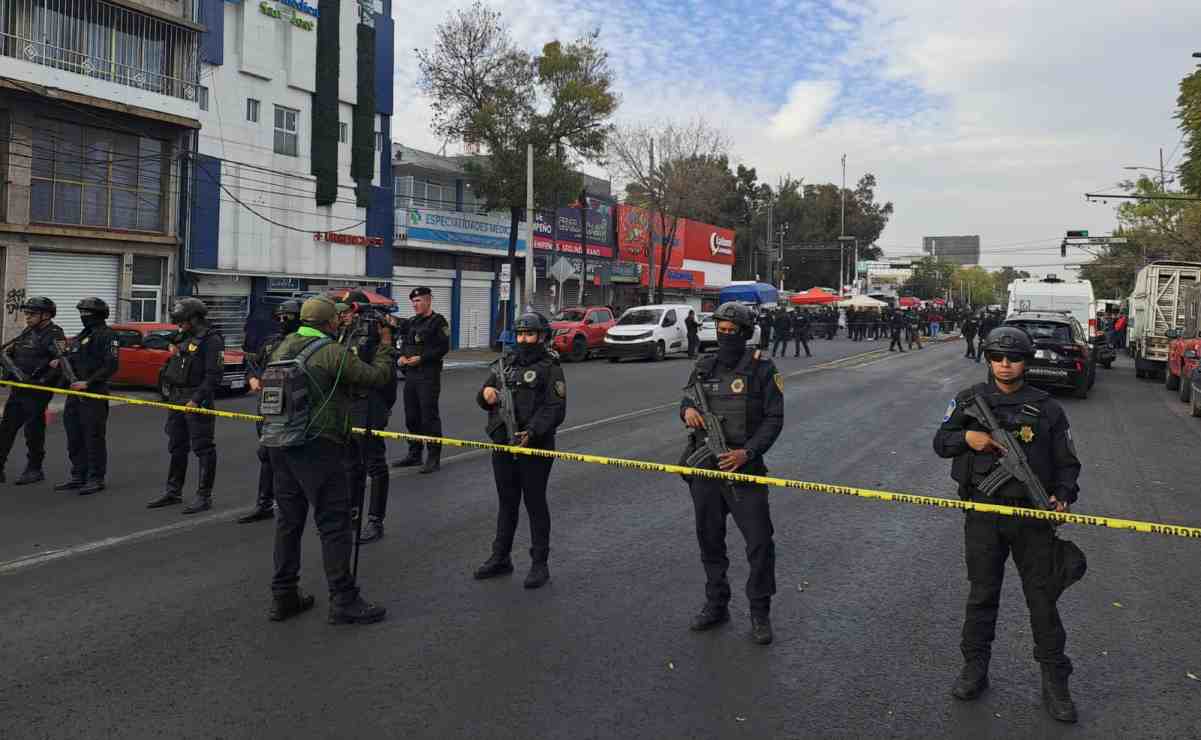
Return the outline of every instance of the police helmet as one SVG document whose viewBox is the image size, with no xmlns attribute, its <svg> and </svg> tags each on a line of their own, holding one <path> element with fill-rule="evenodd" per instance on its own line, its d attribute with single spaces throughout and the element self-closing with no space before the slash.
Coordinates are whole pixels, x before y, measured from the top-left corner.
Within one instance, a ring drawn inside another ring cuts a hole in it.
<svg viewBox="0 0 1201 740">
<path fill-rule="evenodd" d="M 517 319 L 514 325 L 514 332 L 531 331 L 539 332 L 539 341 L 542 341 L 549 333 L 551 327 L 543 315 L 537 312 L 526 312 Z"/>
<path fill-rule="evenodd" d="M 720 305 L 713 314 L 714 322 L 726 321 L 731 322 L 738 326 L 744 336 L 749 339 L 753 335 L 755 324 L 755 316 L 749 307 L 737 302 L 730 301 Z"/>
<path fill-rule="evenodd" d="M 299 299 L 289 299 L 276 306 L 273 313 L 274 317 L 279 317 L 289 315 L 299 317 L 302 305 Z"/>
<path fill-rule="evenodd" d="M 101 318 L 107 318 L 110 314 L 110 309 L 106 302 L 95 296 L 82 299 L 76 307 L 81 314 L 85 313 L 94 314 Z"/>
<path fill-rule="evenodd" d="M 207 315 L 208 308 L 203 301 L 195 298 L 187 297 L 176 301 L 170 313 L 170 318 L 172 322 L 177 324 L 198 319 L 204 319 Z"/>
<path fill-rule="evenodd" d="M 56 304 L 49 298 L 42 296 L 31 296 L 24 301 L 20 306 L 20 310 L 24 312 L 38 312 L 46 314 L 51 317 L 55 316 L 57 312 Z"/>
<path fill-rule="evenodd" d="M 1014 326 L 1001 326 L 990 331 L 984 342 L 983 351 L 988 352 L 1015 352 L 1023 354 L 1027 358 L 1032 358 L 1034 354 L 1034 345 L 1030 336 L 1021 328 Z"/>
</svg>

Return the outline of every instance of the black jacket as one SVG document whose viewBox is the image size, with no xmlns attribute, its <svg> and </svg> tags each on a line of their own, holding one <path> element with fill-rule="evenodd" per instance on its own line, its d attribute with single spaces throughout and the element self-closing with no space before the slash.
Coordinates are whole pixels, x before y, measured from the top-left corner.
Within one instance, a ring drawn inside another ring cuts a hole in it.
<svg viewBox="0 0 1201 740">
<path fill-rule="evenodd" d="M 494 368 L 477 394 L 477 404 L 488 413 L 487 434 L 496 443 L 507 444 L 512 432 L 527 431 L 531 435 L 527 446 L 542 449 L 555 449 L 555 431 L 565 420 L 567 391 L 565 378 L 556 353 L 546 350 L 541 354 L 525 362 L 518 352 L 506 352 L 503 359 L 508 384 L 513 394 L 518 430 L 507 430 L 496 405 L 489 405 L 484 398 L 484 389 L 490 387 L 499 389 L 500 383 Z"/>
<path fill-rule="evenodd" d="M 175 339 L 176 351 L 169 359 L 163 373 L 165 381 L 169 386 L 190 389 L 190 401 L 201 404 L 213 399 L 222 378 L 224 367 L 224 340 L 221 334 L 209 326 L 195 332 L 180 332 Z"/>
<path fill-rule="evenodd" d="M 400 345 L 400 357 L 410 357 L 419 356 L 422 360 L 416 365 L 402 368 L 407 376 L 420 377 L 433 377 L 441 372 L 443 359 L 450 349 L 450 327 L 444 316 L 435 312 L 423 317 L 412 317 L 403 324 Z"/>
<path fill-rule="evenodd" d="M 752 454 L 752 458 L 741 472 L 762 475 L 767 469 L 762 459 L 782 432 L 784 414 L 783 379 L 771 360 L 763 355 L 759 350 L 747 350 L 753 353 L 753 368 L 747 392 L 748 400 L 747 441 L 743 447 Z M 692 387 L 696 382 L 699 373 L 707 375 L 717 361 L 717 354 L 705 356 L 699 360 L 691 373 L 686 387 Z M 685 394 L 681 401 L 679 414 L 682 420 L 687 409 L 696 407 L 691 397 Z"/>
<path fill-rule="evenodd" d="M 965 413 L 977 393 L 986 399 L 999 423 L 1014 433 L 1022 441 L 1029 464 L 1050 496 L 1067 503 L 1077 501 L 1079 488 L 1077 482 L 1081 467 L 1073 442 L 1067 417 L 1059 403 L 1046 392 L 1027 384 L 1012 394 L 1001 393 L 994 385 L 981 383 L 963 391 L 949 404 L 944 419 L 933 439 L 934 452 L 944 458 L 953 458 L 952 477 L 959 485 L 960 498 L 979 500 L 983 498 L 972 485 L 994 468 L 996 457 L 992 454 L 977 453 L 967 445 L 965 431 L 986 431 L 979 422 Z"/>
<path fill-rule="evenodd" d="M 115 335 L 106 324 L 86 328 L 69 341 L 67 358 L 78 380 L 87 383 L 87 390 L 105 390 L 109 379 L 114 375 L 118 368 L 119 356 L 119 344 Z"/>
<path fill-rule="evenodd" d="M 65 344 L 65 334 L 57 324 L 50 322 L 43 326 L 34 330 L 27 329 L 5 350 L 10 356 L 15 364 L 26 376 L 30 383 L 57 382 L 57 373 L 50 368 L 50 362 L 56 358 L 55 343 L 60 342 Z"/>
</svg>

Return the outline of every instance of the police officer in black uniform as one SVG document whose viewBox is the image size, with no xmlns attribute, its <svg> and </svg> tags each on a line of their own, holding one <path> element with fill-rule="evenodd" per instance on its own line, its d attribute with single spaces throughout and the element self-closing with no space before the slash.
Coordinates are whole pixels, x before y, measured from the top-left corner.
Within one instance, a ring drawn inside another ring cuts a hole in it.
<svg viewBox="0 0 1201 740">
<path fill-rule="evenodd" d="M 406 428 L 409 433 L 441 437 L 442 429 L 438 407 L 443 359 L 450 347 L 450 326 L 445 318 L 432 310 L 432 291 L 427 287 L 417 287 L 409 295 L 416 314 L 403 325 L 399 366 L 404 376 L 404 405 Z M 421 473 L 432 473 L 440 469 L 441 445 L 429 444 Z M 408 456 L 394 463 L 395 467 L 408 467 L 422 464 L 422 442 L 410 442 Z"/>
<path fill-rule="evenodd" d="M 794 311 L 793 318 L 792 332 L 795 343 L 794 350 L 794 357 L 799 358 L 799 353 L 803 345 L 807 358 L 812 356 L 809 346 L 809 341 L 811 338 L 811 325 L 810 318 L 807 313 L 798 308 Z"/>
<path fill-rule="evenodd" d="M 169 360 L 163 371 L 164 384 L 169 388 L 169 402 L 195 408 L 213 409 L 216 390 L 222 377 L 223 365 L 224 339 L 207 321 L 207 306 L 197 298 L 179 299 L 172 308 L 170 318 L 180 329 Z M 215 416 L 169 410 L 165 428 L 170 459 L 167 481 L 163 494 L 147 504 L 147 508 L 158 508 L 180 503 L 188 465 L 189 446 L 198 459 L 199 469 L 198 488 L 194 499 L 181 513 L 192 514 L 210 510 L 217 458 L 214 440 Z"/>
<path fill-rule="evenodd" d="M 976 362 L 979 363 L 984 354 L 982 346 L 985 341 L 994 329 L 998 327 L 997 317 L 991 311 L 986 313 L 979 325 L 978 332 L 979 340 L 975 357 Z"/>
<path fill-rule="evenodd" d="M 791 337 L 792 327 L 792 319 L 783 308 L 776 310 L 773 322 L 773 328 L 772 332 L 774 339 L 772 347 L 772 356 L 773 358 L 780 354 L 786 356 L 788 342 Z"/>
<path fill-rule="evenodd" d="M 494 442 L 548 450 L 555 450 L 555 432 L 566 416 L 566 381 L 557 354 L 545 346 L 551 327 L 540 313 L 525 313 L 515 322 L 516 346 L 496 365 L 477 396 L 477 403 L 488 412 L 487 433 Z M 490 558 L 477 569 L 475 579 L 486 579 L 513 572 L 511 548 L 519 517 L 520 504 L 524 500 L 531 533 L 531 567 L 524 584 L 525 588 L 539 588 L 550 580 L 548 565 L 550 522 L 546 491 L 553 459 L 493 451 L 492 460 L 499 501 L 496 533 Z M 508 430 L 498 410 L 500 401 L 498 373 L 502 364 L 506 386 L 512 390 L 517 430 Z"/>
<path fill-rule="evenodd" d="M 65 346 L 65 336 L 61 328 L 52 321 L 57 309 L 53 301 L 43 296 L 33 296 L 24 301 L 20 308 L 25 317 L 26 328 L 4 351 L 21 375 L 16 375 L 6 367 L 7 378 L 33 384 L 57 385 L 60 375 L 51 365 Z M 16 432 L 23 427 L 27 446 L 27 465 L 25 471 L 13 482 L 18 486 L 44 481 L 43 462 L 45 455 L 45 411 L 52 397 L 52 393 L 12 387 L 0 421 L 0 482 L 5 482 L 4 467 L 15 440 Z"/>
<path fill-rule="evenodd" d="M 892 313 L 889 319 L 889 324 L 891 332 L 891 339 L 889 347 L 890 352 L 898 351 L 902 352 L 906 351 L 902 345 L 902 335 L 906 330 L 909 322 L 901 311 L 897 310 Z"/>
<path fill-rule="evenodd" d="M 718 352 L 698 360 L 688 382 L 689 389 L 700 385 L 710 410 L 720 421 L 730 452 L 722 456 L 718 466 L 725 471 L 764 475 L 768 471 L 762 459 L 781 432 L 783 424 L 783 380 L 772 362 L 758 351 L 745 347 L 753 329 L 753 314 L 743 305 L 730 301 L 719 306 L 714 315 L 717 326 Z M 712 628 L 729 620 L 728 603 L 732 595 L 727 578 L 726 519 L 731 513 L 744 538 L 750 569 L 746 590 L 750 607 L 753 642 L 769 645 L 773 638 L 769 615 L 771 598 L 775 591 L 775 552 L 767 486 L 693 477 L 689 484 L 694 505 L 697 538 L 706 575 L 706 603 L 692 621 L 691 629 L 699 631 Z M 690 395 L 684 394 L 680 411 L 683 422 L 693 430 L 689 452 L 699 444 L 705 420 Z"/>
<path fill-rule="evenodd" d="M 974 344 L 979 326 L 974 315 L 968 314 L 962 325 L 962 335 L 966 343 L 966 347 L 965 358 L 976 359 L 977 355 L 977 349 Z M 980 340 L 984 340 L 983 335 Z"/>
<path fill-rule="evenodd" d="M 108 400 L 67 396 L 63 416 L 71 468 L 68 480 L 55 486 L 56 491 L 78 490 L 79 495 L 90 495 L 104 490 L 107 465 L 106 431 L 109 409 Z M 115 335 L 105 323 L 110 311 L 108 305 L 98 297 L 88 297 L 76 304 L 84 329 L 69 342 L 65 359 L 70 365 L 77 380 L 70 385 L 70 389 L 100 394 L 109 394 L 108 381 L 118 369 L 119 345 Z M 56 360 L 51 363 L 56 366 L 62 361 Z"/>
<path fill-rule="evenodd" d="M 261 378 L 269 357 L 287 336 L 295 332 L 300 326 L 299 318 L 301 303 L 298 299 L 289 299 L 276 306 L 273 315 L 278 327 L 277 331 L 265 338 L 254 353 L 247 352 L 248 381 L 251 391 L 258 393 L 261 389 Z M 260 474 L 255 508 L 237 519 L 238 523 L 248 523 L 274 518 L 274 495 L 273 470 L 271 466 L 268 448 L 260 444 L 257 451 L 257 455 L 260 462 Z M 262 433 L 262 422 L 257 422 L 256 426 L 260 437 Z"/>
<path fill-rule="evenodd" d="M 383 522 L 386 515 L 390 480 L 384 439 L 377 436 L 353 435 L 350 439 L 351 448 L 347 459 L 348 486 L 356 501 L 361 502 L 369 479 L 370 489 L 368 518 L 358 542 L 365 545 L 381 538 L 384 533 Z M 397 368 L 393 365 L 391 381 L 380 385 L 354 387 L 352 395 L 351 420 L 352 426 L 381 430 L 387 428 L 392 408 L 397 400 Z M 369 300 L 362 291 L 350 291 L 341 301 L 349 307 L 344 314 L 347 320 L 345 332 L 354 330 L 356 319 L 365 311 L 371 311 Z M 363 345 L 350 336 L 352 349 L 361 361 L 370 364 L 374 356 L 364 353 Z"/>
<path fill-rule="evenodd" d="M 955 459 L 951 470 L 961 498 L 1024 507 L 1031 506 L 1025 486 L 1014 480 L 988 499 L 974 487 L 994 468 L 1003 450 L 969 412 L 974 397 L 980 397 L 991 407 L 998 423 L 1010 430 L 1023 446 L 1030 465 L 1058 511 L 1067 511 L 1078 495 L 1077 479 L 1081 470 L 1064 410 L 1049 394 L 1024 383 L 1025 366 L 1035 351 L 1031 338 L 1018 327 L 999 327 L 990 333 L 982 346 L 995 382 L 978 384 L 958 394 L 950 404 L 932 444 L 938 456 Z M 971 701 L 988 687 L 988 672 L 1006 560 L 1012 552 L 1029 609 L 1035 658 L 1041 665 L 1043 701 L 1050 715 L 1058 721 L 1075 722 L 1077 714 L 1067 684 L 1073 666 L 1064 651 L 1066 636 L 1056 603 L 1063 584 L 1056 586 L 1055 563 L 1062 542 L 1056 539 L 1054 526 L 1047 522 L 980 512 L 965 512 L 965 554 L 970 587 L 961 644 L 965 664 L 952 690 L 954 697 Z"/>
</svg>

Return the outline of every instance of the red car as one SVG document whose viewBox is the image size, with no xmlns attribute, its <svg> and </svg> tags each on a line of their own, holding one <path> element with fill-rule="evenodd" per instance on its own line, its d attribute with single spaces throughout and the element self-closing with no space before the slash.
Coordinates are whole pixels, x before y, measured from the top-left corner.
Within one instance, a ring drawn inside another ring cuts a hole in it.
<svg viewBox="0 0 1201 740">
<path fill-rule="evenodd" d="M 604 340 L 607 330 L 614 325 L 615 321 L 611 310 L 604 306 L 565 308 L 553 317 L 550 323 L 552 331 L 552 348 L 568 361 L 582 361 L 591 353 L 599 353 L 604 347 Z"/>
<path fill-rule="evenodd" d="M 130 322 L 111 325 L 119 343 L 119 367 L 111 382 L 115 385 L 157 388 L 165 399 L 166 395 L 161 375 L 170 355 L 171 339 L 179 329 L 173 324 L 162 323 Z M 233 393 L 245 392 L 247 385 L 245 352 L 227 349 L 224 353 L 224 371 L 220 386 L 222 390 Z"/>
<path fill-rule="evenodd" d="M 1165 387 L 1170 390 L 1178 390 L 1180 400 L 1186 403 L 1190 401 L 1191 387 L 1189 380 L 1193 370 L 1199 367 L 1199 353 L 1201 353 L 1201 339 L 1196 331 L 1189 332 L 1178 329 L 1169 330 L 1170 341 L 1168 358 L 1165 373 Z"/>
</svg>

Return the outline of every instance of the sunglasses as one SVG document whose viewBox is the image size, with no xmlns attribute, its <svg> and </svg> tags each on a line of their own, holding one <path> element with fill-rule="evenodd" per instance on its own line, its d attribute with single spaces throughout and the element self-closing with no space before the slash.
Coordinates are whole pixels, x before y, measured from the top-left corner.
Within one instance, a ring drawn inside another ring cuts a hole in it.
<svg viewBox="0 0 1201 740">
<path fill-rule="evenodd" d="M 986 352 L 986 358 L 991 362 L 1000 362 L 1003 360 L 1008 360 L 1010 364 L 1024 363 L 1026 358 L 1024 354 L 1015 352 Z"/>
</svg>

